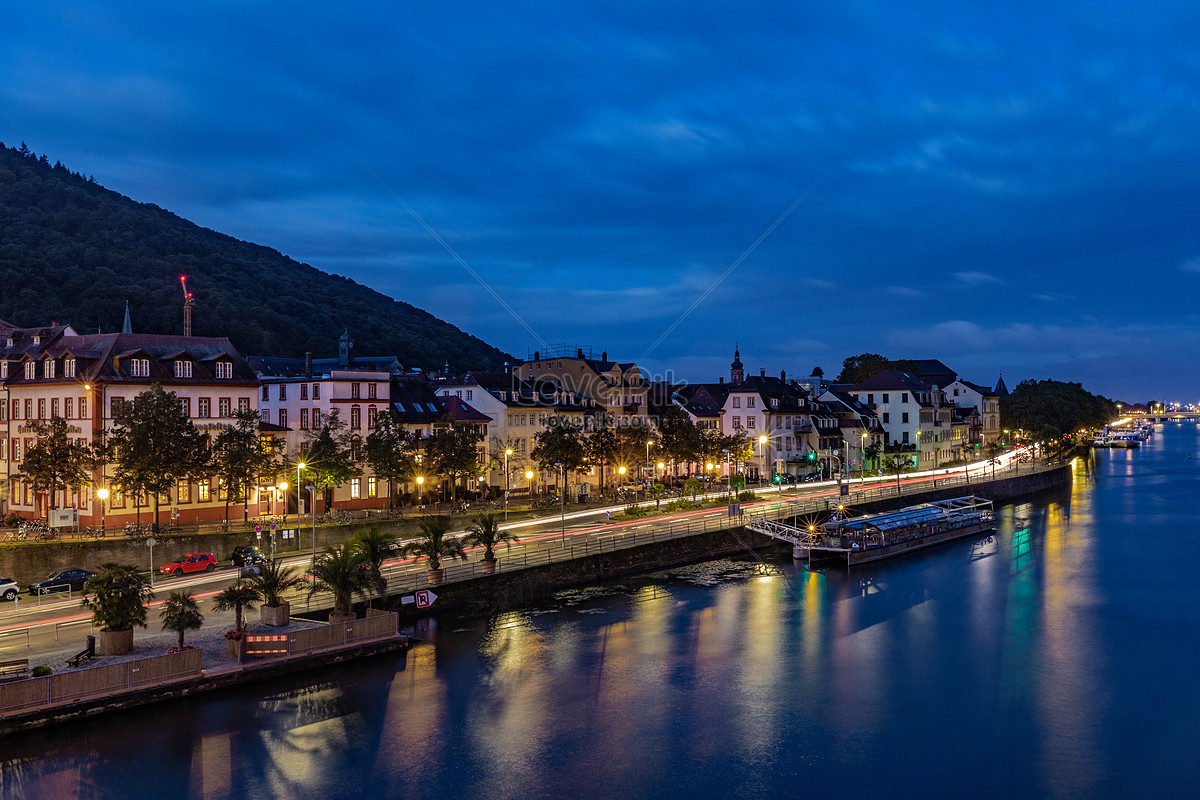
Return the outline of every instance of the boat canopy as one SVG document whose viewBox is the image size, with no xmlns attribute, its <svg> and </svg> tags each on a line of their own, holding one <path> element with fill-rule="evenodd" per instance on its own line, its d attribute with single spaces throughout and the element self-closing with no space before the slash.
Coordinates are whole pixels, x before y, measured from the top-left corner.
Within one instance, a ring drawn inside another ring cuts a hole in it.
<svg viewBox="0 0 1200 800">
<path fill-rule="evenodd" d="M 964 497 L 907 507 L 897 511 L 829 522 L 825 525 L 830 528 L 859 531 L 874 530 L 884 532 L 917 525 L 945 520 L 962 512 L 991 507 L 990 501 L 972 496 Z"/>
</svg>

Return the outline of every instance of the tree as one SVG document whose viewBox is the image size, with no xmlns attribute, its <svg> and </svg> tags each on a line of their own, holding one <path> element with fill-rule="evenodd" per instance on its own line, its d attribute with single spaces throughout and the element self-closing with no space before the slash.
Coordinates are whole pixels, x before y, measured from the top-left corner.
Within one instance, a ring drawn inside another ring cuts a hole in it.
<svg viewBox="0 0 1200 800">
<path fill-rule="evenodd" d="M 113 411 L 112 425 L 105 439 L 105 453 L 114 466 L 112 482 L 137 499 L 143 491 L 153 496 L 155 529 L 157 526 L 160 494 L 167 492 L 181 480 L 206 476 L 211 468 L 211 457 L 207 439 L 186 416 L 176 394 L 163 390 L 160 384 L 154 384 L 150 390 L 140 393 L 131 401 L 118 404 Z M 137 504 L 138 520 L 140 524 L 140 504 Z"/>
<path fill-rule="evenodd" d="M 435 429 L 433 436 L 425 440 L 425 450 L 430 468 L 437 474 L 445 476 L 451 484 L 451 503 L 457 501 L 456 488 L 459 480 L 468 476 L 481 474 L 481 467 L 478 446 L 485 436 L 473 425 L 455 422 L 447 415 L 441 419 L 441 427 Z"/>
<path fill-rule="evenodd" d="M 249 583 L 240 579 L 220 592 L 213 597 L 213 609 L 219 612 L 233 610 L 235 614 L 235 631 L 240 633 L 245 630 L 243 611 L 251 609 L 263 599 L 259 590 Z"/>
<path fill-rule="evenodd" d="M 863 449 L 863 457 L 865 462 L 869 462 L 878 465 L 878 459 L 883 451 L 883 446 L 881 442 L 877 440 L 872 440 L 870 444 L 866 445 Z"/>
<path fill-rule="evenodd" d="M 995 467 L 999 461 L 998 457 L 1004 450 L 1004 446 L 1000 443 L 994 440 L 986 443 L 984 447 L 985 454 L 988 458 L 988 462 L 992 467 L 992 477 L 995 478 Z"/>
<path fill-rule="evenodd" d="M 38 437 L 36 443 L 26 451 L 19 471 L 37 490 L 49 492 L 49 509 L 56 509 L 57 487 L 79 488 L 90 483 L 90 472 L 96 464 L 96 455 L 91 447 L 71 438 L 68 423 L 62 418 L 55 416 L 47 423 L 32 421 L 25 424 Z"/>
<path fill-rule="evenodd" d="M 467 535 L 462 541 L 463 548 L 479 546 L 484 548 L 483 562 L 492 562 L 496 561 L 494 549 L 497 545 L 520 541 L 516 536 L 506 531 L 501 530 L 499 521 L 495 514 L 488 513 L 477 516 L 471 526 Z"/>
<path fill-rule="evenodd" d="M 375 429 L 366 437 L 364 449 L 364 459 L 371 468 L 377 478 L 387 480 L 389 485 L 389 508 L 393 505 L 396 486 L 411 479 L 416 473 L 416 455 L 419 439 L 417 434 L 406 431 L 396 420 L 389 410 L 377 415 Z"/>
<path fill-rule="evenodd" d="M 677 465 L 682 462 L 694 462 L 698 460 L 699 440 L 695 423 L 685 411 L 677 406 L 672 405 L 663 409 L 659 419 L 658 458 L 671 463 L 677 472 Z"/>
<path fill-rule="evenodd" d="M 907 457 L 898 454 L 890 456 L 884 460 L 883 468 L 889 473 L 895 474 L 896 478 L 897 492 L 899 495 L 901 491 L 900 482 L 900 475 L 909 468 L 910 464 Z"/>
<path fill-rule="evenodd" d="M 100 569 L 88 579 L 83 588 L 82 606 L 93 612 L 93 624 L 104 631 L 128 631 L 137 626 L 146 627 L 146 604 L 153 598 L 153 592 L 146 577 L 135 566 L 110 562 L 101 565 Z"/>
<path fill-rule="evenodd" d="M 881 355 L 872 353 L 866 353 L 855 356 L 847 357 L 843 362 L 842 370 L 835 382 L 857 384 L 862 382 L 883 370 L 892 369 L 910 372 L 915 371 L 915 364 L 910 360 L 891 360 Z"/>
<path fill-rule="evenodd" d="M 696 502 L 697 496 L 703 489 L 703 483 L 698 479 L 694 477 L 688 477 L 684 483 L 684 491 L 691 495 L 693 503 Z"/>
<path fill-rule="evenodd" d="M 313 580 L 309 590 L 310 595 L 323 591 L 332 592 L 334 600 L 333 613 L 343 617 L 352 616 L 352 596 L 357 593 L 365 593 L 372 585 L 369 571 L 360 552 L 350 544 L 327 546 L 311 567 L 309 573 Z"/>
<path fill-rule="evenodd" d="M 597 428 L 585 441 L 585 458 L 588 463 L 596 464 L 599 469 L 599 491 L 603 496 L 605 487 L 605 466 L 613 464 L 617 451 L 617 438 L 610 425 L 607 414 L 600 414 L 596 416 Z"/>
<path fill-rule="evenodd" d="M 822 378 L 824 377 L 824 373 L 823 369 L 819 366 L 814 366 L 812 372 L 810 373 L 811 377 Z"/>
<path fill-rule="evenodd" d="M 666 487 L 661 483 L 656 482 L 650 487 L 649 494 L 652 499 L 654 499 L 656 511 L 660 510 L 660 504 L 662 499 L 666 493 Z"/>
<path fill-rule="evenodd" d="M 540 469 L 553 472 L 559 478 L 558 464 L 562 463 L 562 476 L 579 471 L 588 465 L 588 449 L 582 432 L 571 425 L 562 417 L 554 417 L 546 429 L 536 434 L 530 456 Z"/>
<path fill-rule="evenodd" d="M 315 485 L 326 492 L 360 474 L 361 471 L 355 463 L 351 446 L 351 437 L 345 430 L 345 424 L 340 418 L 339 412 L 335 409 L 325 417 L 322 425 L 311 433 L 308 451 L 305 457 L 306 468 Z"/>
<path fill-rule="evenodd" d="M 274 558 L 257 565 L 257 571 L 249 575 L 246 580 L 247 584 L 256 592 L 263 605 L 274 608 L 284 604 L 283 594 L 286 590 L 305 582 L 296 573 L 296 567 L 285 566 L 282 560 L 278 558 Z"/>
<path fill-rule="evenodd" d="M 1026 380 L 1019 384 L 1010 395 L 1000 400 L 1001 428 L 1015 430 L 1038 431 L 1047 426 L 1063 431 L 1075 431 L 1103 426 L 1117 417 L 1117 405 L 1110 400 L 1089 393 L 1078 383 L 1067 383 L 1051 380 Z"/>
<path fill-rule="evenodd" d="M 420 520 L 420 533 L 419 537 L 406 543 L 401 549 L 402 555 L 428 558 L 429 571 L 440 570 L 440 559 L 448 557 L 466 559 L 462 541 L 447 536 L 450 527 L 447 517 L 435 516 Z"/>
<path fill-rule="evenodd" d="M 173 631 L 178 634 L 177 650 L 185 650 L 185 633 L 189 630 L 199 630 L 202 626 L 204 617 L 194 596 L 189 592 L 176 591 L 171 593 L 160 609 L 160 617 L 163 629 Z"/>
<path fill-rule="evenodd" d="M 231 499 L 243 502 L 243 522 L 248 521 L 248 502 L 251 491 L 261 477 L 275 478 L 282 466 L 276 458 L 283 443 L 273 438 L 263 437 L 260 430 L 260 418 L 258 413 L 251 409 L 235 411 L 233 424 L 223 429 L 217 436 L 214 443 L 216 473 L 225 489 L 225 520 L 229 517 L 228 510 Z"/>
<path fill-rule="evenodd" d="M 398 546 L 396 537 L 390 534 L 381 532 L 377 526 L 360 532 L 350 543 L 369 572 L 371 587 L 381 598 L 386 596 L 387 581 L 382 574 L 382 565 L 385 560 L 397 552 Z"/>
</svg>

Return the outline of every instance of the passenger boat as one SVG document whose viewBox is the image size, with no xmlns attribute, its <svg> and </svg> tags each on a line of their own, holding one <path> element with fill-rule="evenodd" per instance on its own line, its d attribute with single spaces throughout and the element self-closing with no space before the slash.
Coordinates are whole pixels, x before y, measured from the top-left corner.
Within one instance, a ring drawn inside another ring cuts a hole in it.
<svg viewBox="0 0 1200 800">
<path fill-rule="evenodd" d="M 747 528 L 793 544 L 793 557 L 807 558 L 815 565 L 822 563 L 842 564 L 848 567 L 900 555 L 964 537 L 995 530 L 992 501 L 974 495 L 906 507 L 901 510 L 842 519 L 836 514 L 823 524 L 806 529 L 768 520 L 746 520 Z"/>
<path fill-rule="evenodd" d="M 1102 448 L 1107 448 L 1111 446 L 1111 442 L 1108 436 L 1104 435 L 1093 437 L 1092 444 L 1093 447 Z"/>
</svg>

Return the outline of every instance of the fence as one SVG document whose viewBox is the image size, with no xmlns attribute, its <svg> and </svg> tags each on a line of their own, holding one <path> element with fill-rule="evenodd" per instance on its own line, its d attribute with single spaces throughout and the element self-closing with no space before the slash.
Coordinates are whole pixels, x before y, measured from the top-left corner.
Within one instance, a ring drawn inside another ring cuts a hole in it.
<svg viewBox="0 0 1200 800">
<path fill-rule="evenodd" d="M 277 636 L 251 636 L 246 638 L 243 655 L 279 655 L 285 657 L 345 646 L 398 635 L 398 614 L 392 613 L 373 613 L 366 618 L 300 630 Z"/>
<path fill-rule="evenodd" d="M 199 675 L 201 671 L 201 650 L 191 650 L 105 666 L 0 684 L 0 718 L 18 712 L 50 708 L 90 697 L 99 698 Z"/>
</svg>

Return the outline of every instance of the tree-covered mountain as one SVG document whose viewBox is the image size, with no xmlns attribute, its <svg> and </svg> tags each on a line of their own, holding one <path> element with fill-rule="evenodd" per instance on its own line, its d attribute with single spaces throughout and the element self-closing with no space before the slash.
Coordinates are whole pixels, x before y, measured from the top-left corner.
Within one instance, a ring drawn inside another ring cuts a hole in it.
<svg viewBox="0 0 1200 800">
<path fill-rule="evenodd" d="M 426 312 L 349 280 L 288 258 L 277 251 L 202 228 L 154 205 L 136 202 L 21 146 L 13 149 L 0 143 L 0 318 L 20 326 L 45 325 L 53 320 L 72 324 L 80 333 L 120 331 L 127 299 L 136 333 L 182 333 L 182 293 L 178 278 L 183 274 L 199 290 L 193 316 L 193 334 L 201 336 L 228 336 L 244 354 L 302 357 L 307 350 L 319 357 L 336 356 L 336 339 L 347 327 L 355 339 L 355 352 L 364 355 L 394 355 L 408 367 L 437 368 L 448 362 L 454 370 L 493 368 L 514 358 Z"/>
</svg>

